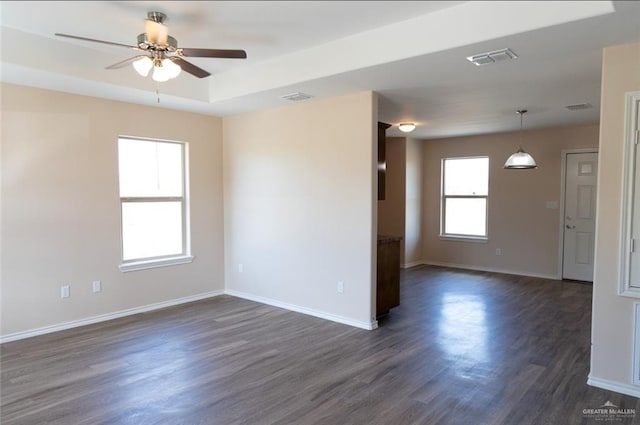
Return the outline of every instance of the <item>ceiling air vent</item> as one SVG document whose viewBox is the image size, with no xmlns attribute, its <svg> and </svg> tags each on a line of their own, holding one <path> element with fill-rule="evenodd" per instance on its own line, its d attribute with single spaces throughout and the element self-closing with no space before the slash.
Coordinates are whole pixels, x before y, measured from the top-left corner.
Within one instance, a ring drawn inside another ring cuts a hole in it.
<svg viewBox="0 0 640 425">
<path fill-rule="evenodd" d="M 565 106 L 566 109 L 571 110 L 580 110 L 592 108 L 592 105 L 588 103 L 580 103 L 578 104 L 574 104 Z"/>
<path fill-rule="evenodd" d="M 467 57 L 467 61 L 468 60 L 477 66 L 489 64 L 506 60 L 514 59 L 518 57 L 514 52 L 507 48 L 490 52 L 478 54 L 471 56 Z"/>
<path fill-rule="evenodd" d="M 300 101 L 308 99 L 312 97 L 313 96 L 304 93 L 298 92 L 294 93 L 292 93 L 287 95 L 281 96 L 281 99 L 292 101 Z"/>
</svg>

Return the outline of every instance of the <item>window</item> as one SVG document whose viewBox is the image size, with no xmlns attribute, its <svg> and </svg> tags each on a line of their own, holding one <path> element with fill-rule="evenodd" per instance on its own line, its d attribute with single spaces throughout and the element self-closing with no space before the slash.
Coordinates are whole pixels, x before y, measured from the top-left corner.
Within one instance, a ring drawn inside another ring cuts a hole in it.
<svg viewBox="0 0 640 425">
<path fill-rule="evenodd" d="M 177 142 L 159 141 L 120 137 L 118 143 L 119 185 L 122 227 L 122 261 L 121 270 L 126 271 L 182 263 L 191 262 L 188 233 L 188 217 L 186 167 L 186 144 Z"/>
<path fill-rule="evenodd" d="M 441 236 L 448 237 L 487 240 L 487 209 L 488 189 L 489 157 L 470 157 L 468 158 L 446 158 L 442 160 Z"/>
</svg>

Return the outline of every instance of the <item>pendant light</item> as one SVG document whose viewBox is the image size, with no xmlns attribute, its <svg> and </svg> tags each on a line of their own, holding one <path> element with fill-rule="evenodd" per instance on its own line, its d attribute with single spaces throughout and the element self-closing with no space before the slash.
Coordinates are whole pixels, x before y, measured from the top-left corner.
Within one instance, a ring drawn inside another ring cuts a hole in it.
<svg viewBox="0 0 640 425">
<path fill-rule="evenodd" d="M 532 156 L 524 151 L 521 146 L 522 142 L 523 120 L 523 116 L 528 110 L 519 110 L 515 112 L 520 115 L 520 146 L 518 150 L 513 154 L 509 157 L 505 163 L 503 168 L 508 169 L 533 169 L 538 167 L 535 161 Z"/>
</svg>

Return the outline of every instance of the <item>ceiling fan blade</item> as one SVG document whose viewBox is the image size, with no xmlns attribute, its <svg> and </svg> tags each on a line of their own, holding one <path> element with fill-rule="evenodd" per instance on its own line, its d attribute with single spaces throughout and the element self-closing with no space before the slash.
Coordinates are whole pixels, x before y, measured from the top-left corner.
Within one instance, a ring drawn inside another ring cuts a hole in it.
<svg viewBox="0 0 640 425">
<path fill-rule="evenodd" d="M 80 40 L 100 43 L 104 44 L 117 46 L 129 48 L 139 50 L 138 46 L 127 45 L 119 43 L 112 42 L 94 39 L 83 37 L 65 34 L 59 33 L 55 33 L 56 36 L 64 37 L 69 38 Z"/>
<path fill-rule="evenodd" d="M 109 69 L 109 70 L 122 68 L 141 58 L 146 57 L 146 55 L 137 55 L 139 56 L 132 57 L 106 67 L 105 69 Z"/>
<path fill-rule="evenodd" d="M 182 68 L 182 70 L 195 76 L 199 78 L 204 78 L 210 76 L 211 74 L 205 70 L 196 66 L 193 64 L 184 60 L 184 59 L 178 57 L 174 57 L 170 59 Z"/>
<path fill-rule="evenodd" d="M 214 49 L 188 48 L 180 48 L 179 51 L 186 57 L 201 57 L 218 58 L 241 59 L 246 59 L 248 54 L 243 50 Z"/>
</svg>

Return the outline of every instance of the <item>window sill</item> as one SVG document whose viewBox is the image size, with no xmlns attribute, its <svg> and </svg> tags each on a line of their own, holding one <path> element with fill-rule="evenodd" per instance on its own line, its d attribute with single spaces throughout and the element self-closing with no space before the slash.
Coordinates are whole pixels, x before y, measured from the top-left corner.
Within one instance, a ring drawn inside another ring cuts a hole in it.
<svg viewBox="0 0 640 425">
<path fill-rule="evenodd" d="M 457 241 L 465 242 L 482 243 L 487 243 L 489 239 L 486 237 L 463 236 L 450 235 L 440 235 L 439 238 L 440 240 Z"/>
<path fill-rule="evenodd" d="M 152 260 L 147 260 L 132 262 L 124 263 L 119 266 L 120 272 L 127 272 L 162 267 L 183 264 L 191 263 L 195 257 L 188 255 L 187 256 L 183 256 L 167 258 Z"/>
</svg>

